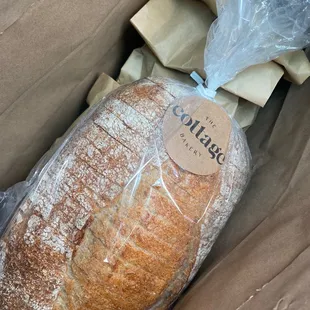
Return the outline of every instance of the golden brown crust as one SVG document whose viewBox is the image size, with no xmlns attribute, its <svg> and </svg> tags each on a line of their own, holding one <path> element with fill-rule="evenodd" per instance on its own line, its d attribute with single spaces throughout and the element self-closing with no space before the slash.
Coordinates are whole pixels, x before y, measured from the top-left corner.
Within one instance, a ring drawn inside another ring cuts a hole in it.
<svg viewBox="0 0 310 310">
<path fill-rule="evenodd" d="M 222 191 L 223 179 L 221 173 L 206 177 L 199 177 L 182 170 L 168 158 L 161 140 L 161 119 L 175 95 L 187 94 L 188 89 L 164 80 L 152 78 L 143 80 L 121 88 L 110 96 L 75 133 L 53 161 L 21 206 L 9 231 L 2 240 L 0 246 L 0 262 L 3 269 L 0 273 L 0 302 L 5 310 L 17 309 L 46 310 L 67 310 L 166 309 L 184 287 L 211 246 L 211 242 L 202 250 L 204 243 L 218 233 L 231 211 L 232 203 L 223 203 L 226 198 Z M 235 183 L 242 188 L 247 175 L 241 170 L 241 180 L 230 179 L 230 189 Z M 204 227 L 207 222 L 210 227 L 207 233 Z M 218 209 L 221 203 L 224 207 L 222 213 Z M 233 165 L 239 166 L 238 158 Z M 162 162 L 159 168 L 158 161 L 159 157 Z M 222 216 L 223 220 L 216 222 Z"/>
</svg>

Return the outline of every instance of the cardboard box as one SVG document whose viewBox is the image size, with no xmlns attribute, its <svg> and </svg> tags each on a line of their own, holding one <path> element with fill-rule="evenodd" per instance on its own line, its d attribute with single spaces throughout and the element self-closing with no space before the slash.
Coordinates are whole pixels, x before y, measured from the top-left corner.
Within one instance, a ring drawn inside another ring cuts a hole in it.
<svg viewBox="0 0 310 310">
<path fill-rule="evenodd" d="M 310 280 L 309 222 L 310 146 L 310 108 L 309 103 L 310 79 L 301 86 L 291 86 L 286 82 L 280 83 L 265 107 L 259 114 L 257 121 L 247 133 L 254 160 L 255 169 L 252 180 L 246 193 L 214 247 L 195 281 L 174 308 L 182 310 L 194 309 L 223 310 L 290 309 L 309 310 L 310 298 L 309 290 Z M 37 2 L 21 0 L 9 1 L 5 0 L 0 3 L 0 65 L 1 72 L 0 95 L 0 134 L 0 185 L 4 188 L 25 178 L 30 169 L 50 146 L 69 126 L 81 111 L 87 94 L 98 74 L 104 71 L 115 78 L 121 66 L 134 47 L 139 46 L 136 33 L 130 30 L 129 18 L 145 4 L 145 0 L 120 1 L 96 0 L 89 2 L 78 0 Z"/>
</svg>

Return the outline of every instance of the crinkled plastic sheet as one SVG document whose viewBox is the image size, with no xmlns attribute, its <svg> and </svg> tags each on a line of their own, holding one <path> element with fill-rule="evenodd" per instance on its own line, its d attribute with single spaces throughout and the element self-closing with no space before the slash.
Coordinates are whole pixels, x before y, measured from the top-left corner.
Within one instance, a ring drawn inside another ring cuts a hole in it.
<svg viewBox="0 0 310 310">
<path fill-rule="evenodd" d="M 230 81 L 240 72 L 250 66 L 266 62 L 276 58 L 285 52 L 301 49 L 310 43 L 310 0 L 217 0 L 218 18 L 212 25 L 209 31 L 207 45 L 205 52 L 205 70 L 207 77 L 207 87 L 214 90 Z"/>
</svg>

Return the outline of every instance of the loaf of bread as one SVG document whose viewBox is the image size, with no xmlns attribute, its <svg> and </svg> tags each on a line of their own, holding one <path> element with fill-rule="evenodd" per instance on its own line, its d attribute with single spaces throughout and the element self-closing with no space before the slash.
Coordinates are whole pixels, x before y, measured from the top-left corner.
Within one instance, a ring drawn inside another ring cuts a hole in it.
<svg viewBox="0 0 310 310">
<path fill-rule="evenodd" d="M 41 170 L 36 175 L 36 179 L 26 196 L 19 204 L 18 210 L 0 241 L 0 304 L 2 310 L 110 310 L 167 309 L 193 277 L 206 256 L 245 188 L 250 173 L 249 154 L 243 133 L 235 127 L 232 131 L 225 163 L 219 172 L 208 176 L 198 176 L 183 170 L 172 161 L 166 152 L 162 139 L 162 121 L 165 111 L 173 99 L 187 94 L 193 89 L 167 79 L 149 78 L 122 87 L 94 106 L 77 123 Z"/>
</svg>

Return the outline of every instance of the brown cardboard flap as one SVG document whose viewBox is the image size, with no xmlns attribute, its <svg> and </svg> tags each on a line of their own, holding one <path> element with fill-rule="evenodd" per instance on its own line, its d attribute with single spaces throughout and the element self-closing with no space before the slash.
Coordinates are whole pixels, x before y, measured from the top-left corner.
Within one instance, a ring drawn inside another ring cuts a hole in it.
<svg viewBox="0 0 310 310">
<path fill-rule="evenodd" d="M 33 7 L 34 3 L 34 0 L 1 0 L 0 5 L 0 36 L 24 14 Z"/>
<path fill-rule="evenodd" d="M 198 280 L 179 303 L 175 309 L 200 309 L 217 310 L 229 310 L 293 309 L 304 310 L 309 309 L 310 261 L 309 241 L 310 231 L 309 193 L 310 175 L 310 125 L 309 121 L 310 113 L 309 103 L 310 93 L 310 80 L 301 86 L 292 86 L 281 109 L 284 92 L 279 88 L 271 98 L 265 109 L 260 112 L 254 125 L 249 129 L 248 136 L 253 155 L 255 168 L 252 180 L 246 193 L 221 235 L 206 262 Z"/>
<path fill-rule="evenodd" d="M 115 2 L 98 0 L 90 3 L 83 1 L 65 1 L 53 0 L 35 2 L 33 7 L 19 18 L 0 36 L 0 124 L 1 138 L 0 187 L 7 187 L 24 178 L 35 163 L 59 135 L 63 133 L 77 116 L 89 89 L 99 73 L 104 71 L 111 75 L 116 77 L 117 71 L 133 46 L 132 38 L 125 39 L 130 17 L 147 1 L 135 0 L 129 3 L 124 0 Z"/>
</svg>

